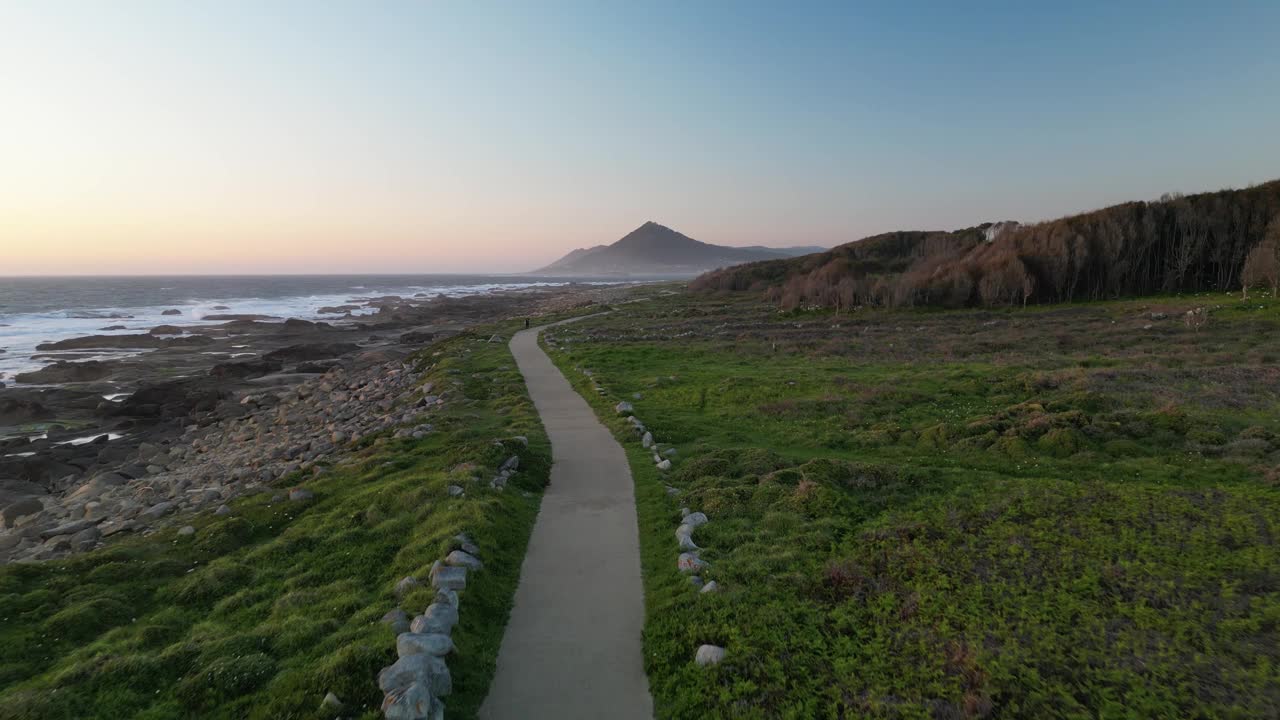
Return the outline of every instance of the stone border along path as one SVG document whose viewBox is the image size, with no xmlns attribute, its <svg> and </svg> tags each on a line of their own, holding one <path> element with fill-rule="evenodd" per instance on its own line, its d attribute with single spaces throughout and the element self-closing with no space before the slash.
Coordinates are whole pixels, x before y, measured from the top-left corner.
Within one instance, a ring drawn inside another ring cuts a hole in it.
<svg viewBox="0 0 1280 720">
<path fill-rule="evenodd" d="M 540 327 L 516 333 L 509 345 L 552 443 L 553 461 L 550 486 L 545 491 L 523 564 L 512 611 L 499 652 L 495 677 L 479 714 L 484 720 L 606 718 L 611 720 L 650 719 L 654 716 L 642 654 L 644 603 L 633 481 L 625 452 L 538 345 Z"/>
</svg>

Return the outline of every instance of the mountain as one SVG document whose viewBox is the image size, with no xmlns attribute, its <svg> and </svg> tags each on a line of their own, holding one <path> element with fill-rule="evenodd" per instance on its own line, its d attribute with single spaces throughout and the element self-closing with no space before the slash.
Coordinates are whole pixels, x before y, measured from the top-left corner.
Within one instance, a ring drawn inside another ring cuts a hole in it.
<svg viewBox="0 0 1280 720">
<path fill-rule="evenodd" d="M 770 248 L 756 246 L 744 248 L 714 245 L 695 240 L 651 220 L 612 244 L 574 250 L 555 262 L 533 272 L 540 275 L 637 275 L 690 276 L 710 270 L 747 262 L 792 257 L 811 253 L 823 249 L 814 247 Z"/>
<path fill-rule="evenodd" d="M 1245 188 L 1187 195 L 1167 195 L 1156 201 L 1126 203 L 1036 224 L 1002 221 L 954 231 L 900 231 L 874 236 L 802 257 L 749 263 L 704 274 L 689 284 L 694 291 L 727 292 L 754 291 L 785 308 L 821 306 L 842 309 L 860 306 L 989 306 L 1098 300 L 1162 293 L 1221 292 L 1240 288 L 1242 282 L 1259 283 L 1257 267 L 1268 268 L 1264 251 L 1280 252 L 1280 184 L 1279 180 Z M 1253 271 L 1244 270 L 1255 253 L 1260 256 Z"/>
</svg>

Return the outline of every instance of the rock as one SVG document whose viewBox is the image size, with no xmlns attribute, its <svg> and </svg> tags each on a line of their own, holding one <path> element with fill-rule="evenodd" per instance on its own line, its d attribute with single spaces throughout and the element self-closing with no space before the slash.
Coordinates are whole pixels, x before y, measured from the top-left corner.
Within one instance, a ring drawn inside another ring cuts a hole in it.
<svg viewBox="0 0 1280 720">
<path fill-rule="evenodd" d="M 671 469 L 672 465 L 670 459 L 663 459 L 655 465 L 659 470 L 666 471 Z"/>
<path fill-rule="evenodd" d="M 71 547 L 76 550 L 83 551 L 91 549 L 98 543 L 102 536 L 102 532 L 96 527 L 88 527 L 74 534 L 70 539 Z"/>
<path fill-rule="evenodd" d="M 327 692 L 321 703 L 321 707 L 328 707 L 336 709 L 342 708 L 343 704 L 339 698 L 332 692 Z"/>
<path fill-rule="evenodd" d="M 396 647 L 399 658 L 415 654 L 427 654 L 437 656 L 445 656 L 454 651 L 455 647 L 453 642 L 449 635 L 441 633 L 421 633 L 408 632 L 398 635 L 396 642 Z"/>
<path fill-rule="evenodd" d="M 634 400 L 641 400 L 643 396 L 641 392 L 636 392 L 632 394 L 632 396 Z"/>
<path fill-rule="evenodd" d="M 518 456 L 513 455 L 506 460 L 501 466 L 499 470 L 500 472 L 507 471 L 514 471 L 518 469 L 520 460 Z"/>
<path fill-rule="evenodd" d="M 397 597 L 401 597 L 407 593 L 421 586 L 421 584 L 414 576 L 406 576 L 397 582 L 394 588 L 394 591 Z"/>
<path fill-rule="evenodd" d="M 139 514 L 138 519 L 145 521 L 154 521 L 174 511 L 176 507 L 174 503 L 169 501 L 163 501 L 156 504 Z"/>
<path fill-rule="evenodd" d="M 447 566 L 437 562 L 432 568 L 431 579 L 433 587 L 443 590 L 452 590 L 457 591 L 464 590 L 466 585 L 467 568 L 463 567 Z"/>
<path fill-rule="evenodd" d="M 466 567 L 473 570 L 479 570 L 483 568 L 483 564 L 481 560 L 470 553 L 460 550 L 453 550 L 445 557 L 445 564 L 452 566 L 459 566 Z"/>
<path fill-rule="evenodd" d="M 96 525 L 96 521 L 83 519 L 71 522 L 65 523 L 43 531 L 39 534 L 41 538 L 50 538 L 62 535 L 73 535 Z"/>
<path fill-rule="evenodd" d="M 385 695 L 381 708 L 382 713 L 387 720 L 422 720 L 429 717 L 434 701 L 433 697 L 425 684 L 418 682 L 412 682 L 404 687 L 395 689 Z"/>
<path fill-rule="evenodd" d="M 683 517 L 683 524 L 687 525 L 693 529 L 708 523 L 709 521 L 708 517 L 702 512 L 687 513 Z"/>
<path fill-rule="evenodd" d="M 700 666 L 710 666 L 718 664 L 726 657 L 727 652 L 725 648 L 719 646 L 704 644 L 699 647 L 696 652 L 695 659 L 696 664 Z"/>
<path fill-rule="evenodd" d="M 634 412 L 634 407 L 630 402 L 622 401 L 615 406 L 615 411 L 620 415 L 629 415 Z"/>
<path fill-rule="evenodd" d="M 447 485 L 447 491 L 448 495 L 452 497 L 459 497 L 465 495 L 465 490 L 463 487 L 456 485 Z"/>
<path fill-rule="evenodd" d="M 434 333 L 425 331 L 417 330 L 419 331 L 411 331 L 400 335 L 398 339 L 399 344 L 412 345 L 417 345 L 429 343 L 434 339 Z"/>
<path fill-rule="evenodd" d="M 345 432 L 338 431 L 334 431 L 331 435 L 331 442 L 335 445 L 340 445 L 346 442 L 348 438 Z"/>
<path fill-rule="evenodd" d="M 435 676 L 443 672 L 448 680 L 447 667 L 442 659 L 430 654 L 421 653 L 401 657 L 395 663 L 382 669 L 378 675 L 378 686 L 385 693 L 390 693 L 407 688 L 413 684 L 419 683 L 429 690 L 434 690 L 437 685 Z"/>
<path fill-rule="evenodd" d="M 641 442 L 643 448 L 648 449 L 654 445 L 654 440 L 653 436 L 651 432 L 646 432 L 642 437 Z"/>
<path fill-rule="evenodd" d="M 183 328 L 172 325 L 159 325 L 152 328 L 148 331 L 150 335 L 180 335 L 184 333 Z"/>
<path fill-rule="evenodd" d="M 22 517 L 38 513 L 43 510 L 43 506 L 40 500 L 33 498 L 26 498 L 12 503 L 5 507 L 0 513 L 0 528 L 5 528 L 12 527 L 17 520 Z"/>
<path fill-rule="evenodd" d="M 681 572 L 697 572 L 709 566 L 708 564 L 691 552 L 684 552 L 679 555 L 678 562 L 678 567 Z"/>
<path fill-rule="evenodd" d="M 677 453 L 677 449 L 673 447 L 664 450 L 661 454 L 666 457 L 674 457 Z"/>
<path fill-rule="evenodd" d="M 167 316 L 174 316 L 181 315 L 182 311 L 178 309 L 165 309 L 160 315 Z"/>
<path fill-rule="evenodd" d="M 419 616 L 414 618 L 410 626 L 411 632 L 429 634 L 437 633 L 449 635 L 459 619 L 458 608 L 445 603 L 433 603 Z"/>
<path fill-rule="evenodd" d="M 515 436 L 511 439 L 522 444 L 523 446 L 528 447 L 529 441 L 526 436 Z"/>
<path fill-rule="evenodd" d="M 381 622 L 389 625 L 393 633 L 397 636 L 410 631 L 410 621 L 406 613 L 399 608 L 397 608 L 383 615 Z"/>
<path fill-rule="evenodd" d="M 488 342 L 491 343 L 501 343 L 505 339 L 500 335 L 496 334 L 491 336 Z"/>
<path fill-rule="evenodd" d="M 262 356 L 262 360 L 269 362 L 287 364 L 329 359 L 360 351 L 360 347 L 352 343 L 320 343 L 318 344 L 303 344 L 290 346 L 269 352 Z"/>
<path fill-rule="evenodd" d="M 184 526 L 177 531 L 177 536 L 190 536 L 195 534 L 196 530 L 193 526 L 187 525 L 189 526 Z"/>
<path fill-rule="evenodd" d="M 223 516 L 227 515 L 231 513 L 231 510 L 228 505 L 222 504 L 214 511 L 214 514 L 218 516 Z"/>
<path fill-rule="evenodd" d="M 20 373 L 14 376 L 14 380 L 20 383 L 43 384 L 54 384 L 88 382 L 99 380 L 109 375 L 112 370 L 112 365 L 107 362 L 92 360 L 77 362 L 59 361 L 35 371 Z"/>
<path fill-rule="evenodd" d="M 435 596 L 434 601 L 452 606 L 456 608 L 459 606 L 459 601 L 457 593 L 452 590 L 438 590 Z"/>
<path fill-rule="evenodd" d="M 314 499 L 314 493 L 308 489 L 302 488 L 294 488 L 289 491 L 288 498 L 292 501 L 308 501 Z"/>
<path fill-rule="evenodd" d="M 675 534 L 679 544 L 680 549 L 686 551 L 691 551 L 700 549 L 694 542 L 692 538 L 692 533 L 694 528 L 688 525 L 680 525 L 677 529 Z"/>
<path fill-rule="evenodd" d="M 713 580 L 709 582 L 701 588 L 700 593 L 713 593 L 719 591 L 719 587 L 717 582 Z"/>
<path fill-rule="evenodd" d="M 697 575 L 693 575 L 688 577 L 690 584 L 696 589 L 701 589 L 703 586 L 703 581 L 701 577 Z"/>
</svg>

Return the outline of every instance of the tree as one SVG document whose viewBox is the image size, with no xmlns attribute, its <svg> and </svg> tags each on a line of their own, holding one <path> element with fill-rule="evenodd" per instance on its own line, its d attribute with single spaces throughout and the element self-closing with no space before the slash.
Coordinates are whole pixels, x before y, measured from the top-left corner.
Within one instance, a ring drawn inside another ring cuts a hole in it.
<svg viewBox="0 0 1280 720">
<path fill-rule="evenodd" d="M 1268 225 L 1261 242 L 1249 252 L 1241 272 L 1241 282 L 1245 300 L 1249 287 L 1259 285 L 1270 286 L 1272 290 L 1272 297 L 1276 298 L 1280 292 L 1280 213 L 1277 214 Z"/>
</svg>

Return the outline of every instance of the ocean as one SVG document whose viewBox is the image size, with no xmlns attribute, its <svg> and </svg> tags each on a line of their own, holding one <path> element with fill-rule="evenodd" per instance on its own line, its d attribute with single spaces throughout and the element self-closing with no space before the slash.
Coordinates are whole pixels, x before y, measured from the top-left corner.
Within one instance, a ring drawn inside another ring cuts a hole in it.
<svg viewBox="0 0 1280 720">
<path fill-rule="evenodd" d="M 392 295 L 410 297 L 421 293 L 433 297 L 439 294 L 455 297 L 539 286 L 548 287 L 569 284 L 568 279 L 519 276 L 451 275 L 292 275 L 276 276 L 0 277 L 0 351 L 0 382 L 9 382 L 16 373 L 37 369 L 45 363 L 32 358 L 37 344 L 92 334 L 120 334 L 144 332 L 159 324 L 184 326 L 217 324 L 204 317 L 217 314 L 250 314 L 309 319 L 335 319 L 317 312 L 321 307 L 347 304 L 370 298 Z M 578 280 L 573 281 L 607 285 L 618 280 Z M 125 329 L 105 331 L 101 328 L 117 325 Z M 164 310 L 179 310 L 179 315 L 163 315 Z M 137 353 L 128 351 L 100 357 Z"/>
</svg>

